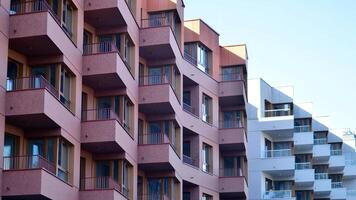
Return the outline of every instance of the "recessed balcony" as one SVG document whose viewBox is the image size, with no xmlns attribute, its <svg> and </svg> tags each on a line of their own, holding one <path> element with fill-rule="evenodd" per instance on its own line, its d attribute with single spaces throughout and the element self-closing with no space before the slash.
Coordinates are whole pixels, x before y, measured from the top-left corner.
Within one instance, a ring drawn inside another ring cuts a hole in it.
<svg viewBox="0 0 356 200">
<path fill-rule="evenodd" d="M 88 151 L 95 153 L 105 153 L 120 152 L 124 151 L 129 152 L 134 152 L 135 143 L 131 135 L 131 131 L 128 125 L 120 119 L 114 111 L 110 109 L 94 109 L 92 110 L 85 110 L 82 115 L 81 144 L 82 148 Z"/>
<path fill-rule="evenodd" d="M 316 170 L 312 169 L 312 166 L 310 162 L 305 162 L 307 163 L 296 163 L 295 178 L 295 183 L 297 187 L 309 187 L 313 186 L 315 178 L 315 171 Z"/>
<path fill-rule="evenodd" d="M 280 200 L 295 200 L 295 197 L 292 197 L 292 190 L 273 190 L 271 191 L 266 191 L 264 195 L 263 199 Z"/>
<path fill-rule="evenodd" d="M 253 132 L 255 126 L 259 131 L 261 131 L 265 132 L 269 134 L 283 134 L 284 137 L 292 138 L 293 137 L 294 127 L 294 117 L 292 112 L 288 109 L 275 109 L 271 110 L 266 110 L 265 113 L 264 117 L 260 118 L 257 122 L 257 120 L 251 120 L 251 122 L 250 126 Z"/>
<path fill-rule="evenodd" d="M 156 17 L 152 19 L 142 19 L 141 23 L 140 36 L 140 56 L 151 60 L 170 59 L 174 59 L 178 55 L 180 55 L 180 51 L 178 41 L 172 27 L 171 23 L 168 17 L 162 17 L 158 18 Z"/>
<path fill-rule="evenodd" d="M 322 138 L 320 139 L 314 139 L 313 156 L 313 158 L 314 162 L 319 163 L 321 163 L 329 161 L 330 155 L 330 144 L 327 144 L 327 140 L 326 138 Z"/>
<path fill-rule="evenodd" d="M 245 199 L 248 195 L 248 189 L 247 182 L 245 178 L 242 174 L 242 173 L 241 169 L 237 169 L 237 168 L 233 169 L 229 168 L 222 168 L 224 169 L 220 169 L 219 184 L 220 197 L 223 198 Z"/>
<path fill-rule="evenodd" d="M 315 196 L 318 197 L 322 197 L 330 195 L 331 191 L 331 179 L 328 178 L 328 173 L 315 173 L 314 191 Z"/>
<path fill-rule="evenodd" d="M 10 12 L 10 21 L 9 38 L 10 36 L 9 44 L 10 48 L 23 54 L 29 56 L 65 54 L 71 56 L 70 54 L 76 54 L 80 57 L 80 53 L 77 50 L 71 38 L 72 38 L 73 33 L 68 30 L 64 24 L 62 24 L 60 17 L 56 14 L 46 0 L 34 0 L 32 1 L 15 1 L 11 3 Z"/>
<path fill-rule="evenodd" d="M 7 122 L 23 128 L 56 128 L 60 127 L 64 128 L 68 131 L 71 131 L 77 127 L 77 120 L 74 115 L 70 110 L 71 106 L 71 102 L 65 98 L 45 79 L 41 76 L 35 76 L 33 77 L 26 77 L 14 79 L 8 79 L 7 82 L 6 102 L 9 102 L 6 107 L 5 112 Z"/>
<path fill-rule="evenodd" d="M 78 191 L 72 186 L 56 176 L 56 167 L 46 159 L 38 155 L 33 155 L 29 156 L 4 157 L 4 168 L 2 182 L 2 197 L 6 199 L 22 199 L 26 200 L 35 199 L 58 199 L 62 200 L 75 198 Z M 54 191 L 53 188 L 57 188 Z"/>
<path fill-rule="evenodd" d="M 237 105 L 244 105 L 247 101 L 247 99 L 246 94 L 247 96 L 246 87 L 245 83 L 246 84 L 245 80 L 243 80 L 243 75 L 239 73 L 235 73 L 231 74 L 222 74 L 221 82 L 219 82 L 219 98 L 220 102 L 218 102 L 222 105 L 230 106 Z"/>
<path fill-rule="evenodd" d="M 83 67 L 83 83 L 95 89 L 106 89 L 123 88 L 128 87 L 131 85 L 136 85 L 132 74 L 130 65 L 121 55 L 115 43 L 109 42 L 100 42 L 102 43 L 89 44 L 84 46 Z"/>
<path fill-rule="evenodd" d="M 228 151 L 243 150 L 247 149 L 247 138 L 245 129 L 243 124 L 242 121 L 238 120 L 234 120 L 232 121 L 220 121 L 219 126 L 219 139 L 220 149 Z"/>
<path fill-rule="evenodd" d="M 140 112 L 147 114 L 161 114 L 178 113 L 181 108 L 179 98 L 177 95 L 177 89 L 172 81 L 168 80 L 166 76 L 160 75 L 155 76 L 146 76 L 140 77 L 139 100 L 139 108 Z"/>
<path fill-rule="evenodd" d="M 124 187 L 112 178 L 110 177 L 89 177 L 81 179 L 80 184 L 80 191 L 79 195 L 81 200 L 95 200 L 99 199 L 112 200 L 127 200 L 129 195 L 129 190 Z"/>
<path fill-rule="evenodd" d="M 342 172 L 344 170 L 345 166 L 345 157 L 346 156 L 342 155 L 342 150 L 340 149 L 336 150 L 331 150 L 330 153 L 331 155 L 329 161 L 329 172 L 334 172 L 332 173 L 338 172 Z"/>
<path fill-rule="evenodd" d="M 153 171 L 160 170 L 174 170 L 178 166 L 179 166 L 182 161 L 180 160 L 179 151 L 175 143 L 172 142 L 166 134 L 162 133 L 151 133 L 147 134 L 139 135 L 138 148 L 138 164 L 140 165 L 140 169 Z"/>
<path fill-rule="evenodd" d="M 134 16 L 135 12 L 134 8 L 129 5 L 126 0 L 89 0 L 85 1 L 84 8 L 84 20 L 88 23 L 96 28 L 110 27 L 131 26 L 137 26 L 135 20 Z"/>
</svg>

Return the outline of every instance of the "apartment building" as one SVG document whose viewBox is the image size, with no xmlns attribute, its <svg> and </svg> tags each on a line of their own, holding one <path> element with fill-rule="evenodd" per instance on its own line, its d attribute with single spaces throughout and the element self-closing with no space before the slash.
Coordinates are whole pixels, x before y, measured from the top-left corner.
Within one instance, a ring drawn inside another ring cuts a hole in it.
<svg viewBox="0 0 356 200">
<path fill-rule="evenodd" d="M 125 199 L 136 200 L 226 200 L 230 199 L 241 200 L 248 199 L 247 144 L 247 50 L 245 45 L 220 46 L 218 33 L 202 20 L 184 21 L 184 4 L 181 0 L 0 0 L 0 65 L 1 69 L 0 92 L 0 139 L 1 152 L 3 156 L 0 160 L 0 175 L 1 198 L 7 200 L 17 199 L 28 200 L 34 199 L 75 200 Z"/>
<path fill-rule="evenodd" d="M 328 117 L 317 117 L 312 115 L 312 103 L 296 103 L 293 99 L 294 92 L 293 87 L 273 87 L 261 79 L 248 80 L 249 89 L 248 125 L 249 191 L 249 199 L 254 200 L 262 199 L 305 200 L 348 199 L 355 199 L 355 135 L 336 130 L 329 129 L 330 123 Z"/>
</svg>

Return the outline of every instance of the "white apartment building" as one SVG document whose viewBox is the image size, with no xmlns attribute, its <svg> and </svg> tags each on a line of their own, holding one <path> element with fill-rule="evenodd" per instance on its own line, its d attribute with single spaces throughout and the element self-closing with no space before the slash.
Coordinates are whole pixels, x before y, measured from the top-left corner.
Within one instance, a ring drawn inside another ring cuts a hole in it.
<svg viewBox="0 0 356 200">
<path fill-rule="evenodd" d="M 349 199 L 356 200 L 356 194 L 355 138 L 354 134 L 340 130 L 329 130 L 328 117 L 316 117 L 312 115 L 312 103 L 295 103 L 293 99 L 294 93 L 293 87 L 273 87 L 261 79 L 253 79 L 248 81 L 248 97 L 249 101 L 248 110 L 248 124 L 249 194 L 249 200 L 271 199 L 286 200 L 336 200 Z"/>
</svg>

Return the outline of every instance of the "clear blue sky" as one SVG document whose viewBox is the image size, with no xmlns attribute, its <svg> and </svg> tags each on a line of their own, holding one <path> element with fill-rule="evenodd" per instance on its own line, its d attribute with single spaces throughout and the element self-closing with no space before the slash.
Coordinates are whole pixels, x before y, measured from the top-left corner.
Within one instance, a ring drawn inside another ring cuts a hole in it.
<svg viewBox="0 0 356 200">
<path fill-rule="evenodd" d="M 249 78 L 262 78 L 274 86 L 293 85 L 295 93 L 295 102 L 313 102 L 313 108 L 314 116 L 320 116 L 329 115 L 334 128 L 356 128 L 356 0 L 230 0 L 185 0 L 185 19 L 201 18 L 215 29 L 220 35 L 220 41 L 222 45 L 246 43 L 248 48 L 249 58 Z"/>
</svg>

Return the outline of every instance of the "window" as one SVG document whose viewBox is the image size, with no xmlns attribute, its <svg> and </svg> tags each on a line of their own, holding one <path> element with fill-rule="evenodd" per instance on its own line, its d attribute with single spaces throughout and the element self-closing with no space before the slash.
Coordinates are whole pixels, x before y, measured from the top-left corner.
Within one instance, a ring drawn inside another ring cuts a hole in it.
<svg viewBox="0 0 356 200">
<path fill-rule="evenodd" d="M 17 80 L 16 79 L 20 76 L 21 72 L 21 66 L 18 62 L 11 60 L 8 61 L 7 74 L 7 79 L 6 90 L 8 91 L 12 91 L 18 88 L 15 87 L 19 87 L 15 84 L 17 84 Z"/>
<path fill-rule="evenodd" d="M 191 106 L 191 91 L 184 91 L 183 94 L 183 103 L 188 106 Z"/>
<path fill-rule="evenodd" d="M 240 111 L 226 111 L 221 115 L 223 116 L 222 127 L 220 128 L 239 128 L 243 127 L 242 116 L 242 112 Z"/>
<path fill-rule="evenodd" d="M 223 160 L 223 166 L 222 171 L 224 172 L 220 175 L 227 177 L 238 176 L 242 176 L 241 165 L 240 157 L 224 157 Z"/>
<path fill-rule="evenodd" d="M 212 123 L 212 98 L 204 94 L 203 93 L 202 104 L 202 119 L 203 121 L 208 123 Z"/>
<path fill-rule="evenodd" d="M 66 31 L 67 34 L 72 38 L 73 30 L 74 7 L 71 2 L 67 0 L 63 0 L 63 16 L 62 21 L 63 19 L 63 25 L 62 25 Z"/>
<path fill-rule="evenodd" d="M 16 136 L 9 134 L 5 133 L 4 147 L 3 152 L 3 169 L 5 170 L 12 169 L 15 167 L 14 156 L 16 156 L 17 155 L 19 150 L 18 148 L 19 138 Z"/>
<path fill-rule="evenodd" d="M 283 103 L 273 104 L 265 100 L 265 117 L 273 117 L 284 116 L 293 115 L 293 104 L 291 103 Z"/>
<path fill-rule="evenodd" d="M 222 81 L 229 81 L 238 80 L 242 80 L 243 76 L 242 78 L 241 69 L 243 68 L 235 66 L 234 66 L 232 67 L 222 67 Z"/>
<path fill-rule="evenodd" d="M 331 143 L 330 146 L 331 151 L 331 155 L 335 155 L 334 156 L 338 155 L 342 155 L 342 143 Z"/>
<path fill-rule="evenodd" d="M 183 200 L 191 200 L 190 195 L 191 197 L 191 193 L 189 192 L 183 192 Z"/>
<path fill-rule="evenodd" d="M 60 101 L 68 108 L 70 108 L 71 90 L 71 75 L 69 71 L 62 66 L 61 69 L 60 86 Z"/>
<path fill-rule="evenodd" d="M 127 162 L 128 161 L 123 161 L 122 164 L 123 165 L 122 170 L 123 168 L 122 172 L 122 176 L 123 178 L 122 183 L 124 195 L 126 196 L 128 195 L 129 183 L 129 166 Z"/>
<path fill-rule="evenodd" d="M 68 181 L 68 173 L 69 155 L 69 145 L 65 140 L 61 139 L 60 142 L 58 152 L 58 174 L 57 174 L 59 178 L 65 181 Z"/>
<path fill-rule="evenodd" d="M 209 50 L 207 48 L 200 44 L 198 44 L 198 49 L 197 58 L 198 68 L 202 70 L 202 71 L 206 73 L 210 73 L 209 64 Z"/>
<path fill-rule="evenodd" d="M 309 118 L 305 118 L 303 119 L 295 119 L 294 122 L 294 132 L 310 132 L 312 128 L 311 125 L 311 119 Z"/>
<path fill-rule="evenodd" d="M 312 194 L 312 191 L 296 191 L 296 200 L 309 200 L 313 198 L 311 198 Z"/>
<path fill-rule="evenodd" d="M 212 173 L 212 148 L 211 146 L 204 143 L 203 142 L 202 157 L 202 167 L 204 172 Z"/>
<path fill-rule="evenodd" d="M 191 157 L 191 142 L 189 141 L 184 141 L 183 144 L 183 155 L 190 157 Z"/>
<path fill-rule="evenodd" d="M 127 98 L 129 97 L 124 96 L 123 99 L 123 115 L 124 117 L 123 122 L 124 128 L 128 130 L 129 131 L 130 131 L 131 125 L 131 114 L 133 105 L 129 99 Z"/>
<path fill-rule="evenodd" d="M 203 193 L 202 198 L 202 200 L 212 200 L 212 196 L 207 194 Z"/>
<path fill-rule="evenodd" d="M 187 61 L 196 66 L 197 64 L 197 43 L 186 43 L 184 46 L 184 56 Z"/>
</svg>

